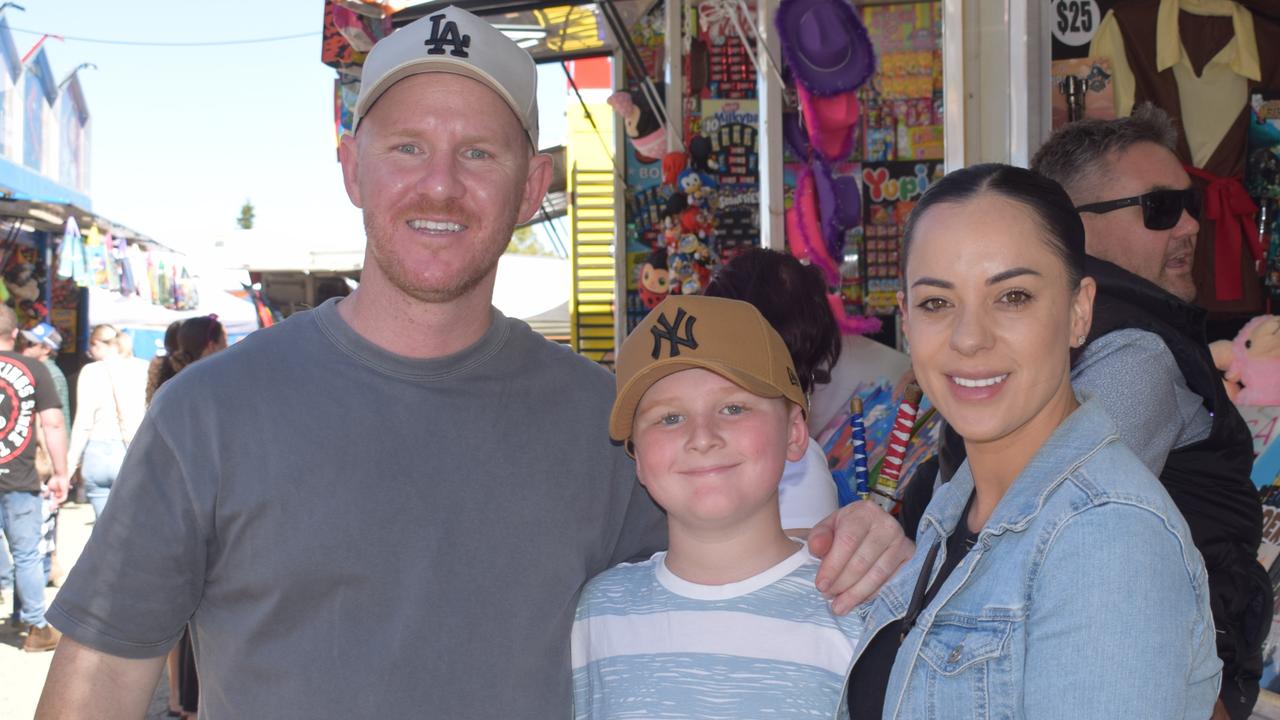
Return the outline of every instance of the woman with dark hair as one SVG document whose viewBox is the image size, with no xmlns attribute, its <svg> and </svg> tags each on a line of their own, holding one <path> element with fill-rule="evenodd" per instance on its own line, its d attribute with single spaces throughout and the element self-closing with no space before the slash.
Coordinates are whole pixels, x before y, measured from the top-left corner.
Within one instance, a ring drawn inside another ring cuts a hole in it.
<svg viewBox="0 0 1280 720">
<path fill-rule="evenodd" d="M 216 316 L 211 314 L 173 322 L 166 330 L 164 339 L 165 353 L 152 360 L 146 392 L 146 403 L 149 405 L 154 394 L 162 385 L 191 363 L 227 347 L 226 332 Z"/>
<path fill-rule="evenodd" d="M 227 340 L 224 328 L 215 315 L 208 315 L 172 322 L 164 335 L 165 353 L 153 359 L 146 391 L 147 406 L 161 386 L 191 364 L 227 347 Z M 182 637 L 169 653 L 167 660 L 169 684 L 169 717 L 193 718 L 197 716 L 199 686 L 189 629 L 185 629 Z"/>
<path fill-rule="evenodd" d="M 788 253 L 760 248 L 751 248 L 743 251 L 719 268 L 703 294 L 741 300 L 754 305 L 782 337 L 790 352 L 802 387 L 808 395 L 816 385 L 829 382 L 829 371 L 839 360 L 841 348 L 840 334 L 826 294 L 825 282 L 818 270 L 804 264 Z"/>
<path fill-rule="evenodd" d="M 963 439 L 968 456 L 951 481 L 936 492 L 919 527 L 916 554 L 865 608 L 865 632 L 848 685 L 852 718 L 1209 718 L 1220 679 L 1204 566 L 1183 519 L 1156 479 L 1117 437 L 1116 428 L 1096 398 L 1076 395 L 1070 384 L 1070 354 L 1085 341 L 1091 322 L 1095 281 L 1083 276 L 1084 229 L 1066 193 L 1055 183 L 1022 168 L 983 164 L 951 173 L 927 191 L 908 219 L 904 236 L 901 311 L 917 380 L 943 417 Z"/>
<path fill-rule="evenodd" d="M 827 299 L 825 283 L 818 271 L 787 253 L 753 247 L 742 252 L 720 267 L 703 294 L 745 301 L 756 307 L 782 338 L 791 354 L 801 387 L 809 397 L 817 384 L 830 382 L 830 369 L 840 358 L 841 338 L 837 324 Z M 787 461 L 779 487 L 782 526 L 792 535 L 806 536 L 811 527 L 838 508 L 837 491 L 822 447 L 811 437 L 804 458 L 798 461 Z"/>
</svg>

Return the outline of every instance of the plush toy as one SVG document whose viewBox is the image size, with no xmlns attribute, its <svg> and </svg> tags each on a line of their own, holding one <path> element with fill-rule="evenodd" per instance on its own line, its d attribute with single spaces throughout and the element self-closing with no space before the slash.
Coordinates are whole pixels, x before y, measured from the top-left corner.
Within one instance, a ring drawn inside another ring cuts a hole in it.
<svg viewBox="0 0 1280 720">
<path fill-rule="evenodd" d="M 716 187 L 716 181 L 710 176 L 690 168 L 679 173 L 677 183 L 679 191 L 684 193 L 690 206 L 697 207 L 708 207 L 711 201 L 712 190 Z"/>
<path fill-rule="evenodd" d="M 638 101 L 630 92 L 615 92 L 605 100 L 623 119 L 626 133 L 635 149 L 637 160 L 642 163 L 652 163 L 663 157 L 667 149 L 666 129 L 662 127 L 656 114 L 642 97 Z"/>
<path fill-rule="evenodd" d="M 711 213 L 697 207 L 688 207 L 678 215 L 678 223 L 680 230 L 684 233 L 690 233 L 707 237 L 712 233 L 714 217 Z"/>
<path fill-rule="evenodd" d="M 667 153 L 663 158 L 662 162 L 663 180 L 663 185 L 675 186 L 680 173 L 685 170 L 688 157 L 684 152 L 673 151 Z"/>
<path fill-rule="evenodd" d="M 719 164 L 713 151 L 711 140 L 705 136 L 699 134 L 690 139 L 688 147 L 688 165 L 699 172 L 709 175 L 719 170 Z"/>
<path fill-rule="evenodd" d="M 637 284 L 638 294 L 643 305 L 647 310 L 651 309 L 661 302 L 667 295 L 669 291 L 669 275 L 667 253 L 666 248 L 659 248 L 651 253 L 646 259 L 641 268 Z"/>
<path fill-rule="evenodd" d="M 1228 393 L 1237 405 L 1280 405 L 1280 316 L 1266 315 L 1253 318 L 1240 331 L 1233 341 L 1217 341 L 1210 345 L 1215 363 L 1219 369 L 1225 372 L 1224 382 Z"/>
</svg>

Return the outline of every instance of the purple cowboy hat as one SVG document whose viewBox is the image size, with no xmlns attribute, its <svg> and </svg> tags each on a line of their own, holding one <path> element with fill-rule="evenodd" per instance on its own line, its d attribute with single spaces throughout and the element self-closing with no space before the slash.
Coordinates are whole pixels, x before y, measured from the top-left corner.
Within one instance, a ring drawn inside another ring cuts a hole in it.
<svg viewBox="0 0 1280 720">
<path fill-rule="evenodd" d="M 821 235 L 832 257 L 837 258 L 842 256 L 845 243 L 845 231 L 859 224 L 860 218 L 861 191 L 855 178 L 851 176 L 834 177 L 831 168 L 820 160 L 815 159 L 811 164 L 821 226 Z"/>
<path fill-rule="evenodd" d="M 847 0 L 781 0 L 775 19 L 784 56 L 797 81 L 815 95 L 826 96 L 853 90 L 862 85 L 874 70 L 875 59 L 870 39 L 855 10 Z"/>
<path fill-rule="evenodd" d="M 787 236 L 794 254 L 809 261 L 820 268 L 831 285 L 839 285 L 839 266 L 843 259 L 846 230 L 857 225 L 860 219 L 860 190 L 855 177 L 833 177 L 831 169 L 820 160 L 815 159 L 798 172 L 792 207 L 786 212 Z"/>
<path fill-rule="evenodd" d="M 804 160 L 810 157 L 811 145 L 809 138 L 801 122 L 799 112 L 782 112 L 783 139 L 787 148 L 796 159 Z"/>
</svg>

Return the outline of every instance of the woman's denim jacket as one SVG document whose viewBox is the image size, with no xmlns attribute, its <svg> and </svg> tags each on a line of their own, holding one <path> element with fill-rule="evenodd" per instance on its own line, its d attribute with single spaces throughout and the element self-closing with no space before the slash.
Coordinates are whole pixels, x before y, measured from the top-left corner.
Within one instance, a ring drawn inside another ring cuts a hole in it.
<svg viewBox="0 0 1280 720">
<path fill-rule="evenodd" d="M 955 720 L 1022 718 L 1077 720 L 1097 718 L 1206 719 L 1211 715 L 1221 681 L 1204 566 L 1183 519 L 1158 481 L 1118 439 L 1115 428 L 1099 402 L 1087 399 L 1056 431 L 1016 479 L 980 533 L 975 544 L 904 638 L 889 681 L 883 718 Z M 860 608 L 867 624 L 857 654 L 881 627 L 904 615 L 930 547 L 941 542 L 933 573 L 944 563 L 947 537 L 959 521 L 974 484 L 967 461 L 948 484 L 938 489 L 919 527 L 916 554 L 874 598 Z"/>
</svg>

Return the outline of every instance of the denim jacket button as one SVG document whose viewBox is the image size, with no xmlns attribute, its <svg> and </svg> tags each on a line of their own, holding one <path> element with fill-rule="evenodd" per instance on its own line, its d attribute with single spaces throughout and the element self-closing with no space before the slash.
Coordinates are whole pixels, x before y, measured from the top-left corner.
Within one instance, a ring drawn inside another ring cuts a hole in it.
<svg viewBox="0 0 1280 720">
<path fill-rule="evenodd" d="M 963 650 L 963 644 L 962 644 L 955 647 L 949 656 L 947 662 L 950 663 L 954 663 L 958 661 L 961 657 Z"/>
</svg>

